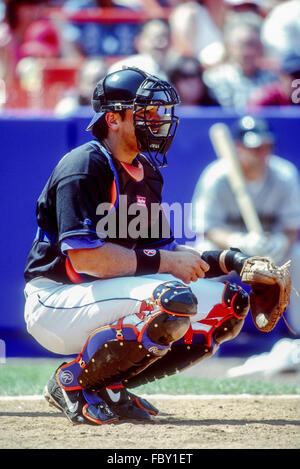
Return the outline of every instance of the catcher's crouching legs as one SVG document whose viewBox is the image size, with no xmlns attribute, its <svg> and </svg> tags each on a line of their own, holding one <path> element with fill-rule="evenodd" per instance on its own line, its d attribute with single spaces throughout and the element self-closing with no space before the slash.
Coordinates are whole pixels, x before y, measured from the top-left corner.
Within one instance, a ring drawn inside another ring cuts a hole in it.
<svg viewBox="0 0 300 469">
<path fill-rule="evenodd" d="M 241 330 L 249 310 L 249 297 L 246 291 L 236 284 L 227 282 L 224 287 L 222 298 L 220 303 L 216 304 L 203 319 L 195 322 L 191 322 L 190 327 L 183 337 L 173 343 L 170 350 L 163 356 L 159 362 L 151 364 L 148 368 L 144 369 L 141 373 L 124 381 L 127 388 L 133 388 L 164 377 L 178 373 L 204 359 L 212 356 L 223 342 L 231 340 L 237 336 Z"/>
<path fill-rule="evenodd" d="M 124 317 L 112 324 L 95 330 L 89 337 L 83 349 L 74 361 L 61 365 L 56 373 L 56 382 L 59 388 L 68 394 L 81 392 L 86 402 L 81 408 L 81 412 L 86 421 L 98 424 L 114 422 L 119 418 L 150 418 L 150 414 L 156 415 L 158 411 L 151 404 L 126 390 L 123 383 L 140 373 L 150 365 L 159 360 L 170 350 L 171 344 L 183 337 L 190 327 L 190 317 L 197 313 L 197 300 L 190 289 L 178 281 L 162 283 L 153 291 L 153 297 L 143 303 L 138 313 Z"/>
</svg>

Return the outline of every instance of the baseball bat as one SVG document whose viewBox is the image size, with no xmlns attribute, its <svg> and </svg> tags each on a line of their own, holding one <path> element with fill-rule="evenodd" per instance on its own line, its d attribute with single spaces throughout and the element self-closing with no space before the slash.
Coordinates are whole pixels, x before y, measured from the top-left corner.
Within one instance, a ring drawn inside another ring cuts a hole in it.
<svg viewBox="0 0 300 469">
<path fill-rule="evenodd" d="M 219 158 L 227 162 L 229 170 L 227 174 L 229 182 L 237 201 L 241 215 L 248 231 L 255 232 L 261 234 L 263 233 L 263 229 L 250 195 L 248 192 L 244 176 L 242 172 L 232 137 L 229 129 L 227 125 L 222 123 L 216 123 L 211 126 L 209 130 L 210 139 L 216 154 Z"/>
</svg>

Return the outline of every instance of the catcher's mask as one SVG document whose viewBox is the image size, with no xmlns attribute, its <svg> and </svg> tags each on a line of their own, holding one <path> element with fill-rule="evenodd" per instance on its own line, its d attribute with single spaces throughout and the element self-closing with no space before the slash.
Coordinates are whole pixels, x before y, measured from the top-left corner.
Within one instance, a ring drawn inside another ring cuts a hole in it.
<svg viewBox="0 0 300 469">
<path fill-rule="evenodd" d="M 133 119 L 138 148 L 140 152 L 146 153 L 153 164 L 158 167 L 162 167 L 167 165 L 166 154 L 170 147 L 175 135 L 179 121 L 178 117 L 174 115 L 174 108 L 180 101 L 177 92 L 173 86 L 166 81 L 160 79 L 134 67 L 129 67 L 113 73 L 109 74 L 98 82 L 93 95 L 92 104 L 95 114 L 87 129 L 89 131 L 105 112 L 117 112 L 128 109 L 133 109 Z"/>
</svg>

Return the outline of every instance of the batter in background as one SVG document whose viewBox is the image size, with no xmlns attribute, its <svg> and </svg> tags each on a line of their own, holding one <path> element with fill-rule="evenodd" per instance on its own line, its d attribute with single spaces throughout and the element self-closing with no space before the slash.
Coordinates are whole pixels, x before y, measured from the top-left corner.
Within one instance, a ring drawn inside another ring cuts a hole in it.
<svg viewBox="0 0 300 469">
<path fill-rule="evenodd" d="M 193 228 L 197 235 L 196 248 L 201 249 L 226 249 L 234 245 L 250 255 L 268 256 L 277 264 L 281 264 L 291 258 L 291 273 L 294 289 L 300 293 L 300 247 L 299 240 L 300 218 L 300 196 L 299 173 L 294 164 L 287 160 L 274 154 L 274 147 L 276 143 L 276 135 L 271 131 L 268 121 L 260 117 L 249 115 L 244 115 L 233 124 L 232 131 L 241 168 L 246 181 L 248 191 L 264 230 L 263 234 L 247 232 L 234 195 L 227 178 L 228 168 L 226 162 L 219 160 L 212 162 L 202 173 L 196 186 L 193 197 L 193 214 L 192 218 Z M 289 324 L 299 337 L 300 333 L 300 298 L 293 290 L 287 315 Z"/>
</svg>

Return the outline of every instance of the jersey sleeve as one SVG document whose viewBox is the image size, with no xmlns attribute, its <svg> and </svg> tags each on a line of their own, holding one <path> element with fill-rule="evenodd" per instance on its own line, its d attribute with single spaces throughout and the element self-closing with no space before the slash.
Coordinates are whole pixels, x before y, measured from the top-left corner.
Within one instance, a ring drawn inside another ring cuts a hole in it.
<svg viewBox="0 0 300 469">
<path fill-rule="evenodd" d="M 104 240 L 99 238 L 95 239 L 94 237 L 86 235 L 87 236 L 77 236 L 65 238 L 60 244 L 61 252 L 66 255 L 69 250 L 78 249 L 94 249 L 99 247 L 103 245 L 105 241 Z"/>
<path fill-rule="evenodd" d="M 57 218 L 58 240 L 60 244 L 64 243 L 65 250 L 69 239 L 70 247 L 76 245 L 76 238 L 78 244 L 82 241 L 95 243 L 99 238 L 97 231 L 97 224 L 99 217 L 97 214 L 97 208 L 101 203 L 105 203 L 109 204 L 105 189 L 105 185 L 95 177 L 88 175 L 75 175 L 62 179 L 58 184 L 56 192 L 56 212 Z"/>
</svg>

